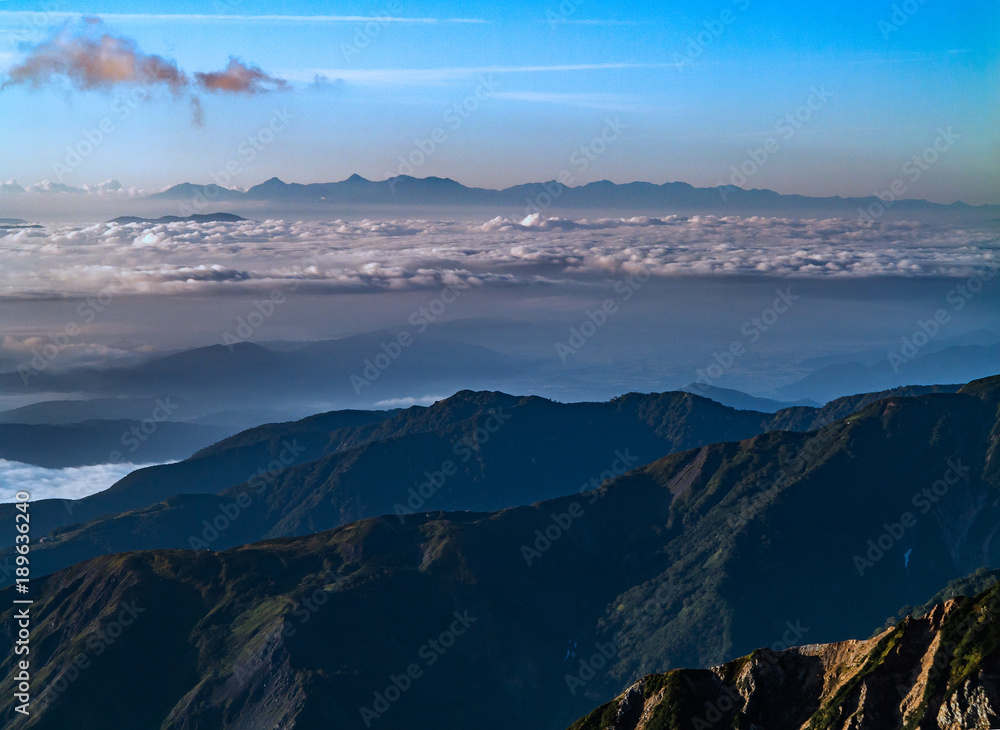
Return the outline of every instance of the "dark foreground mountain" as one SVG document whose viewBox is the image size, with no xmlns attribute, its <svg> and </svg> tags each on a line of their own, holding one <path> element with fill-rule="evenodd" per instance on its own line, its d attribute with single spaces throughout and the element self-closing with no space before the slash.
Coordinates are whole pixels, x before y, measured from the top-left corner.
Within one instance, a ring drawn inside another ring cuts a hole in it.
<svg viewBox="0 0 1000 730">
<path fill-rule="evenodd" d="M 499 393 L 463 392 L 429 407 L 414 407 L 401 412 L 339 411 L 290 423 L 263 426 L 224 440 L 181 463 L 137 471 L 106 491 L 78 501 L 47 500 L 33 504 L 33 533 L 51 535 L 34 553 L 34 571 L 47 573 L 99 555 L 137 549 L 210 547 L 217 550 L 270 538 L 303 535 L 373 516 L 435 509 L 487 511 L 549 499 L 596 487 L 604 481 L 670 453 L 715 442 L 740 440 L 774 429 L 806 431 L 853 413 L 889 393 L 850 396 L 819 408 L 796 407 L 771 414 L 734 410 L 688 393 L 631 394 L 606 403 L 562 404 L 535 397 L 517 397 Z M 0 557 L 3 586 L 12 581 L 12 548 Z M 899 389 L 897 395 L 913 395 L 938 390 L 936 386 Z M 0 516 L 11 513 L 12 505 L 0 506 Z"/>
<path fill-rule="evenodd" d="M 758 727 L 779 730 L 854 730 L 860 728 L 902 728 L 909 730 L 960 730 L 993 728 L 1000 724 L 1000 588 L 995 587 L 974 598 L 957 598 L 937 605 L 920 619 L 911 616 L 869 640 L 805 646 L 776 651 L 764 649 L 710 670 L 681 670 L 644 677 L 614 701 L 603 706 L 572 726 L 571 730 L 721 730 Z"/>
<path fill-rule="evenodd" d="M 711 667 L 766 645 L 839 641 L 868 634 L 904 604 L 920 605 L 951 581 L 982 567 L 1000 565 L 999 378 L 969 384 L 960 393 L 884 399 L 815 433 L 771 432 L 742 442 L 716 444 L 675 454 L 606 483 L 597 491 L 493 513 L 430 513 L 372 518 L 311 536 L 279 539 L 224 551 L 151 551 L 100 557 L 32 582 L 32 675 L 38 710 L 20 726 L 39 728 L 339 728 L 562 728 L 649 674 L 684 666 Z M 5 695 L 12 695 L 13 633 L 0 638 Z M 11 605 L 12 589 L 3 590 L 0 605 Z M 13 609 L 1 616 L 12 627 Z"/>
</svg>

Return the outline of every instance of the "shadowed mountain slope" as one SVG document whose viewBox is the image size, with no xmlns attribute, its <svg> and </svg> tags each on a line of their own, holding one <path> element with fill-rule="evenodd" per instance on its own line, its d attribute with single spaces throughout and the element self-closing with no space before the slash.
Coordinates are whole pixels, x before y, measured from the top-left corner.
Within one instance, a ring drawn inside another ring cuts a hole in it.
<svg viewBox="0 0 1000 730">
<path fill-rule="evenodd" d="M 881 394 L 851 396 L 818 408 L 791 408 L 771 414 L 734 410 L 688 393 L 630 394 L 606 403 L 561 404 L 536 397 L 517 397 L 500 393 L 464 391 L 434 405 L 390 412 L 338 411 L 289 423 L 265 425 L 233 436 L 199 452 L 186 462 L 134 472 L 105 492 L 77 501 L 46 500 L 32 505 L 35 534 L 52 533 L 36 552 L 35 569 L 49 572 L 98 555 L 137 549 L 196 547 L 226 548 L 271 537 L 303 535 L 371 516 L 438 509 L 495 510 L 578 492 L 672 452 L 720 441 L 739 440 L 774 429 L 810 430 L 876 400 Z M 11 581 L 10 549 L 5 557 L 4 584 Z M 899 390 L 906 395 L 936 390 L 922 387 Z M 0 505 L 0 515 L 14 508 Z"/>
<path fill-rule="evenodd" d="M 960 393 L 886 399 L 813 434 L 776 432 L 676 453 L 606 483 L 598 491 L 493 513 L 435 513 L 367 519 L 311 536 L 279 539 L 224 551 L 151 551 L 97 558 L 33 582 L 36 695 L 51 685 L 51 700 L 24 727 L 169 727 L 244 728 L 255 722 L 286 728 L 440 728 L 563 727 L 648 674 L 681 666 L 710 667 L 779 641 L 832 642 L 867 635 L 901 605 L 922 603 L 950 582 L 980 567 L 1000 565 L 1000 474 L 998 470 L 1000 377 L 967 385 Z M 129 606 L 143 611 L 100 656 L 89 650 Z M 93 663 L 74 680 L 55 683 L 82 651 Z M 117 687 L 112 708 L 97 690 Z M 877 641 L 865 656 L 881 656 Z M 163 657 L 153 665 L 139 658 Z"/>
</svg>

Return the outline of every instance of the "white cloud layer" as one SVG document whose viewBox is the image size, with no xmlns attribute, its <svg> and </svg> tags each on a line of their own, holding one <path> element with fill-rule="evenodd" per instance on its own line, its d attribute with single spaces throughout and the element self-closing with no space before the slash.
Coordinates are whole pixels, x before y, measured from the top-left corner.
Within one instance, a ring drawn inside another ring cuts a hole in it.
<svg viewBox="0 0 1000 730">
<path fill-rule="evenodd" d="M 59 469 L 50 469 L 27 464 L 0 459 L 0 502 L 5 503 L 15 502 L 18 491 L 27 491 L 31 496 L 31 501 L 54 498 L 59 499 L 79 499 L 105 490 L 131 472 L 149 465 L 136 465 L 128 463 L 110 464 Z"/>
<path fill-rule="evenodd" d="M 516 222 L 498 217 L 487 222 L 410 220 L 307 222 L 272 220 L 229 223 L 105 224 L 7 231 L 0 241 L 0 298 L 29 298 L 131 294 L 177 295 L 298 289 L 335 292 L 431 289 L 448 285 L 519 286 L 645 271 L 655 276 L 712 275 L 764 275 L 785 277 L 966 276 L 994 260 L 998 242 L 984 231 L 922 222 L 888 221 L 869 223 L 841 219 L 807 220 L 755 217 L 682 216 L 569 220 L 535 215 Z"/>
<path fill-rule="evenodd" d="M 404 397 L 388 399 L 375 402 L 373 405 L 376 408 L 392 409 L 397 408 L 406 408 L 417 405 L 422 406 L 429 406 L 435 403 L 446 399 L 449 396 L 437 395 L 427 395 L 419 397 Z"/>
</svg>

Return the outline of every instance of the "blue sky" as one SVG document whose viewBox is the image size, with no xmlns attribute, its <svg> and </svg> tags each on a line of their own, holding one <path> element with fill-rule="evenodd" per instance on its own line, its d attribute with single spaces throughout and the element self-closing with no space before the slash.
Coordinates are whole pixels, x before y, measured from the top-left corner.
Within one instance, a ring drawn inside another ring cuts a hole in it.
<svg viewBox="0 0 1000 730">
<path fill-rule="evenodd" d="M 288 83 L 285 90 L 250 95 L 195 92 L 204 108 L 204 124 L 193 124 L 189 97 L 158 88 L 149 100 L 123 106 L 129 86 L 80 91 L 55 78 L 38 89 L 16 84 L 0 92 L 1 177 L 26 185 L 47 179 L 80 186 L 115 177 L 126 186 L 157 188 L 181 181 L 208 182 L 230 164 L 232 186 L 247 187 L 273 176 L 300 182 L 339 180 L 355 172 L 377 180 L 408 169 L 402 161 L 423 159 L 412 174 L 448 176 L 470 185 L 500 187 L 573 173 L 575 181 L 685 181 L 701 187 L 733 182 L 734 169 L 753 172 L 740 185 L 811 195 L 870 195 L 903 179 L 908 197 L 1000 204 L 1000 5 L 984 2 L 849 2 L 796 4 L 774 0 L 632 3 L 580 0 L 496 3 L 391 1 L 335 3 L 216 1 L 150 3 L 9 0 L 0 4 L 0 69 L 15 69 L 49 34 L 81 27 L 75 14 L 102 18 L 101 32 L 133 40 L 140 51 L 175 61 L 185 73 L 221 71 L 232 56 Z M 68 172 L 57 166 L 103 120 L 111 131 Z M 916 179 L 908 162 L 937 143 L 939 151 Z M 616 140 L 593 147 L 609 120 L 623 127 Z M 257 136 L 279 113 L 287 120 L 265 145 Z M 578 164 L 580 147 L 592 151 L 585 170 Z M 942 128 L 953 141 L 940 143 Z"/>
</svg>

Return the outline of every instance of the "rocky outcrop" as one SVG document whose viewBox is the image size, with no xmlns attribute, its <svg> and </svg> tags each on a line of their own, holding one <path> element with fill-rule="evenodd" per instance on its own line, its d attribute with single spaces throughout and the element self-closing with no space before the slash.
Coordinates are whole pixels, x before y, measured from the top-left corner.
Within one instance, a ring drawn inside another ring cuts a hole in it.
<svg viewBox="0 0 1000 730">
<path fill-rule="evenodd" d="M 645 677 L 613 702 L 598 709 L 574 725 L 571 730 L 752 730 L 756 728 L 772 730 L 983 730 L 1000 726 L 1000 588 L 994 587 L 974 599 L 958 598 L 936 606 L 925 618 L 908 618 L 869 640 L 797 647 L 780 652 L 764 650 L 710 670 L 681 670 Z"/>
</svg>

